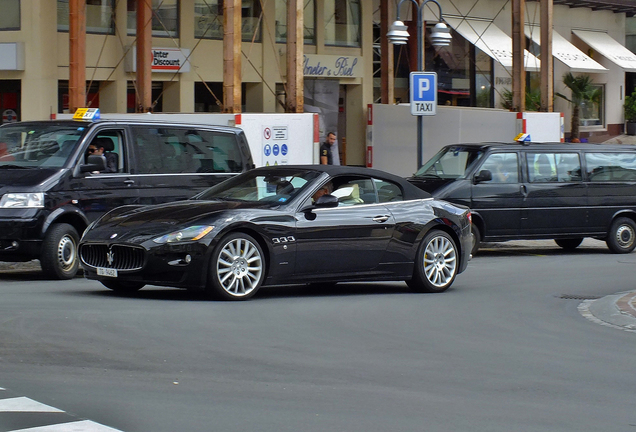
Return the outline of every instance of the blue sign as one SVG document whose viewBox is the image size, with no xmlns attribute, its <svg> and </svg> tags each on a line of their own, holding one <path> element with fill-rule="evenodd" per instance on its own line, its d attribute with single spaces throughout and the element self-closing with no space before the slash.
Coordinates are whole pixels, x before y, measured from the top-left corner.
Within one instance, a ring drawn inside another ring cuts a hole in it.
<svg viewBox="0 0 636 432">
<path fill-rule="evenodd" d="M 433 72 L 410 72 L 410 90 L 411 112 L 412 115 L 435 115 L 437 106 L 437 73 Z"/>
<path fill-rule="evenodd" d="M 281 152 L 283 156 L 286 156 L 288 152 L 288 148 L 286 144 L 282 144 L 281 148 Z"/>
<path fill-rule="evenodd" d="M 274 156 L 278 156 L 279 152 L 280 149 L 278 144 L 274 144 L 273 147 L 273 152 Z"/>
<path fill-rule="evenodd" d="M 265 156 L 269 156 L 271 153 L 271 146 L 268 144 L 267 143 L 264 147 L 264 152 Z"/>
</svg>

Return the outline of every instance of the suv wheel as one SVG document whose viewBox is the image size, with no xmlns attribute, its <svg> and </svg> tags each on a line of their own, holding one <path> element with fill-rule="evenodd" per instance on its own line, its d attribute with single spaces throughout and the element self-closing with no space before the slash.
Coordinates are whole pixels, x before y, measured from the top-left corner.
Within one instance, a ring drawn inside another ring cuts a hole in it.
<svg viewBox="0 0 636 432">
<path fill-rule="evenodd" d="M 75 228 L 71 225 L 63 223 L 53 224 L 49 229 L 42 244 L 42 249 L 40 259 L 41 266 L 45 275 L 50 278 L 63 280 L 72 278 L 77 274 L 79 266 L 78 249 L 79 236 Z"/>
<path fill-rule="evenodd" d="M 609 231 L 606 241 L 607 245 L 611 252 L 616 253 L 629 253 L 633 251 L 636 246 L 636 222 L 630 218 L 620 217 L 614 220 Z"/>
</svg>

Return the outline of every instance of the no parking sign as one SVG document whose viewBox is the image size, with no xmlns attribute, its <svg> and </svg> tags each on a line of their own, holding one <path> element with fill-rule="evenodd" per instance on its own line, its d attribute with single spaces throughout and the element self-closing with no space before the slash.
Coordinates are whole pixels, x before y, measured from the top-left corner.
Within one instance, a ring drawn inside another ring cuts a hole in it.
<svg viewBox="0 0 636 432">
<path fill-rule="evenodd" d="M 17 115 L 15 111 L 11 109 L 8 109 L 2 112 L 2 122 L 4 123 L 8 123 L 17 122 Z"/>
</svg>

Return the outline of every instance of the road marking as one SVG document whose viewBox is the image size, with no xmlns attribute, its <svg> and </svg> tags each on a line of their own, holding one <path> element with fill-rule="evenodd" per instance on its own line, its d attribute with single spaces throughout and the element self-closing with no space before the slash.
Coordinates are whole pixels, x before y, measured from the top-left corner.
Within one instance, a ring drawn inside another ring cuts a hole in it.
<svg viewBox="0 0 636 432">
<path fill-rule="evenodd" d="M 58 409 L 41 403 L 26 397 L 15 397 L 17 398 L 0 399 L 0 412 L 65 412 Z"/>
<path fill-rule="evenodd" d="M 9 432 L 122 432 L 120 431 L 91 421 L 86 420 L 80 421 L 32 428 L 16 430 Z"/>
<path fill-rule="evenodd" d="M 22 424 L 22 429 L 11 430 L 6 432 L 123 432 L 119 430 L 88 420 L 73 420 L 73 418 L 78 418 L 61 410 L 26 397 L 8 397 L 10 398 L 0 399 L 0 414 L 7 413 L 27 413 L 31 414 L 30 419 L 27 424 Z M 34 424 L 38 418 L 37 423 L 42 424 L 43 423 L 41 415 L 48 414 L 50 419 L 50 413 L 54 413 L 54 418 L 58 421 L 65 421 L 67 422 L 41 426 L 23 428 L 29 423 Z M 1 393 L 7 390 L 4 388 L 0 387 Z"/>
</svg>

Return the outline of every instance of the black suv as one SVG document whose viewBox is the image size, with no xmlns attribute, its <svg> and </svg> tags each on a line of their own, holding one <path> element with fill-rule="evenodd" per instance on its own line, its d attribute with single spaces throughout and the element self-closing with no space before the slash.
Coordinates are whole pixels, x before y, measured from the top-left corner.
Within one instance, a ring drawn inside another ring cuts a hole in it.
<svg viewBox="0 0 636 432">
<path fill-rule="evenodd" d="M 83 121 L 69 120 L 13 123 L 0 126 L 0 261 L 23 261 L 39 259 L 43 269 L 50 278 L 71 279 L 78 271 L 77 245 L 81 234 L 92 221 L 115 207 L 128 204 L 155 204 L 188 198 L 205 189 L 239 173 L 254 167 L 246 136 L 240 128 L 150 121 Z M 89 147 L 99 149 L 99 155 L 88 152 Z"/>
<path fill-rule="evenodd" d="M 438 198 L 470 207 L 472 211 L 474 244 L 473 253 L 477 251 L 480 241 L 502 241 L 516 239 L 554 239 L 558 245 L 566 249 L 575 249 L 586 236 L 604 240 L 613 253 L 630 253 L 636 246 L 636 147 L 627 145 L 540 143 L 519 144 L 483 143 L 446 146 L 424 165 L 409 181 Z"/>
</svg>

